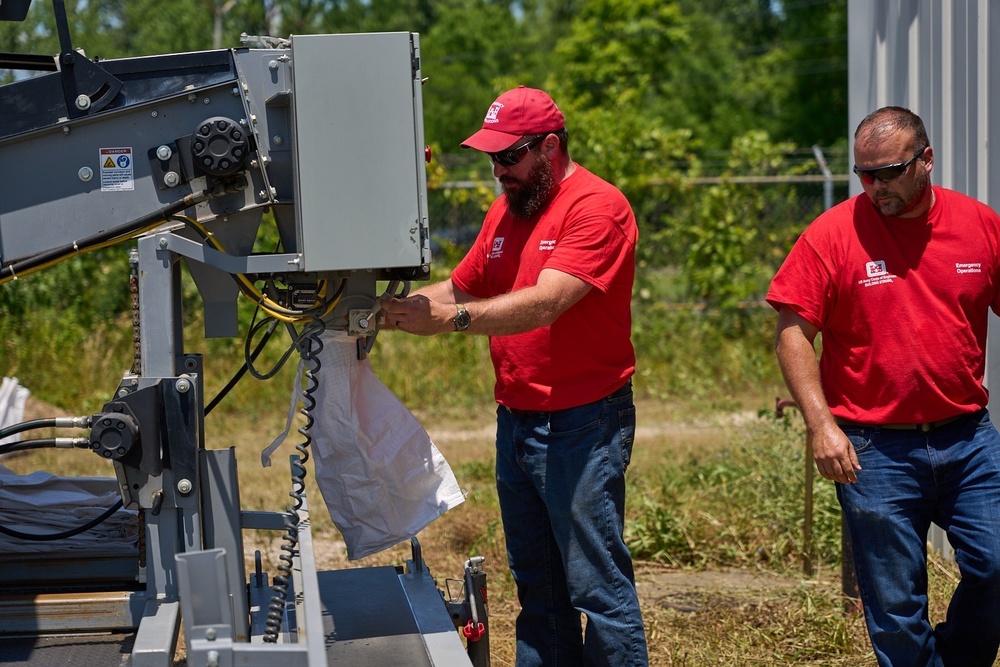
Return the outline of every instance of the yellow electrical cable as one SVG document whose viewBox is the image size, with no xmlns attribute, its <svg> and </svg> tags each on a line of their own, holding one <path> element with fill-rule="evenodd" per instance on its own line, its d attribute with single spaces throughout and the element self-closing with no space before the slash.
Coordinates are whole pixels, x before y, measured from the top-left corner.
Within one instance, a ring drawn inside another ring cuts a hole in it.
<svg viewBox="0 0 1000 667">
<path fill-rule="evenodd" d="M 315 304 L 304 310 L 295 310 L 287 308 L 274 301 L 266 295 L 244 274 L 233 274 L 241 287 L 241 291 L 249 299 L 253 301 L 272 317 L 281 321 L 294 324 L 311 319 L 312 313 L 323 305 L 325 307 L 320 317 L 325 317 L 331 313 L 341 298 L 340 294 L 328 302 L 324 301 L 328 284 L 324 279 L 317 288 L 317 300 Z M 203 224 L 188 216 L 176 215 L 174 219 L 180 220 L 196 231 L 206 243 L 219 252 L 226 253 L 222 244 Z"/>
</svg>

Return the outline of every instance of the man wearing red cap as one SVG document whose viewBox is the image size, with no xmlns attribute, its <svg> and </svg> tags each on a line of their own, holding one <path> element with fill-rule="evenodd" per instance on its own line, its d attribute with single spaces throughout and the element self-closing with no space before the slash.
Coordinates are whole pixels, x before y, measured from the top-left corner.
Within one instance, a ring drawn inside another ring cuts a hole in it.
<svg viewBox="0 0 1000 667">
<path fill-rule="evenodd" d="M 629 550 L 623 540 L 625 477 L 636 429 L 631 381 L 636 359 L 630 340 L 632 291 L 637 227 L 631 206 L 619 190 L 570 160 L 564 116 L 546 92 L 522 86 L 502 94 L 488 109 L 481 129 L 461 144 L 488 154 L 504 193 L 490 207 L 476 242 L 447 280 L 422 288 L 409 297 L 383 302 L 387 326 L 423 336 L 453 331 L 490 336 L 490 351 L 496 374 L 497 426 L 497 486 L 509 560 L 521 605 L 517 626 L 517 667 L 540 665 L 646 665 L 647 649 Z M 581 613 L 588 619 L 583 632 Z"/>
</svg>

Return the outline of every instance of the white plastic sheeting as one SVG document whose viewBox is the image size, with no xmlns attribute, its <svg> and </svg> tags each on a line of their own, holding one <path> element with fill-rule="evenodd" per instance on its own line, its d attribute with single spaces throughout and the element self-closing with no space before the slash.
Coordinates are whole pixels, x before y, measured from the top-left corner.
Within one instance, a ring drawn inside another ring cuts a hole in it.
<svg viewBox="0 0 1000 667">
<path fill-rule="evenodd" d="M 73 478 L 59 477 L 47 472 L 37 472 L 26 475 L 18 475 L 4 466 L 0 466 L 0 525 L 19 532 L 37 535 L 52 535 L 82 526 L 111 508 L 121 498 L 115 478 L 85 477 Z M 0 533 L 0 552 L 42 552 L 84 550 L 115 550 L 135 547 L 138 541 L 138 512 L 120 509 L 108 519 L 89 530 L 74 536 L 54 541 L 25 540 Z"/>
</svg>

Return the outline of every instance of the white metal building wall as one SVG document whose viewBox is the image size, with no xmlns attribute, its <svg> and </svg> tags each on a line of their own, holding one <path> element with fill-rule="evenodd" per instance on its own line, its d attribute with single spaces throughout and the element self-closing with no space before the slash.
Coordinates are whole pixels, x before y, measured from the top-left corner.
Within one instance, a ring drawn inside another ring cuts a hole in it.
<svg viewBox="0 0 1000 667">
<path fill-rule="evenodd" d="M 1000 12 L 1000 0 L 848 0 L 849 141 L 853 150 L 853 131 L 866 114 L 887 104 L 908 107 L 924 120 L 936 156 L 932 182 L 965 193 L 1000 210 Z M 1000 388 L 1000 319 L 991 314 L 987 362 L 987 386 Z M 946 555 L 951 552 L 942 531 L 934 527 L 930 542 Z M 1000 423 L 1000 389 L 993 390 L 989 406 L 994 423 Z M 858 180 L 851 180 L 851 195 L 862 192 Z"/>
</svg>

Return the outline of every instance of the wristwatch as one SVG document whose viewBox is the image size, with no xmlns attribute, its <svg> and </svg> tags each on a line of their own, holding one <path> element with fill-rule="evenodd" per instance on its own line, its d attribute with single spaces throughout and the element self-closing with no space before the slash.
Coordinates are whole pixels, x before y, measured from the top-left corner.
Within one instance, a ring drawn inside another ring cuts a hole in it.
<svg viewBox="0 0 1000 667">
<path fill-rule="evenodd" d="M 464 304 L 456 304 L 457 313 L 454 319 L 455 331 L 464 331 L 471 325 L 471 317 Z"/>
</svg>

